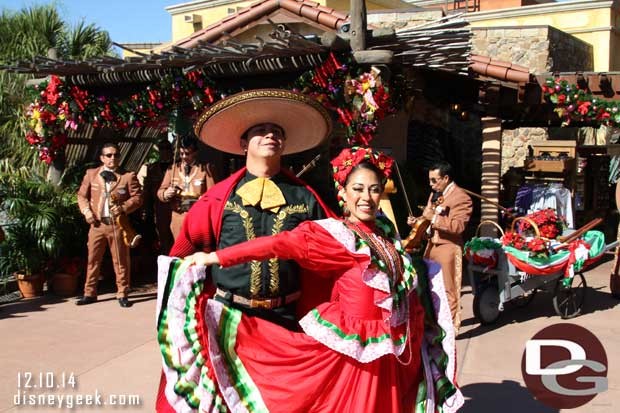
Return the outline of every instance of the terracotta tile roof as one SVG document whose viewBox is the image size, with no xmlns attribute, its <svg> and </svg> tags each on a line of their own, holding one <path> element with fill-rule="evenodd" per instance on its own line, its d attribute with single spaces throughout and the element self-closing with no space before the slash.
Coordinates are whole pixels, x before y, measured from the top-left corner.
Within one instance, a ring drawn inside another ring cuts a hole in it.
<svg viewBox="0 0 620 413">
<path fill-rule="evenodd" d="M 521 66 L 515 64 L 494 59 L 490 57 L 472 54 L 470 57 L 470 70 L 477 74 L 499 80 L 518 83 L 528 83 L 534 78 L 530 73 L 529 68 Z"/>
<path fill-rule="evenodd" d="M 188 37 L 182 39 L 173 45 L 186 48 L 192 48 L 200 41 L 204 41 L 212 43 L 221 38 L 224 32 L 230 33 L 251 23 L 279 9 L 283 9 L 314 22 L 318 23 L 326 27 L 326 29 L 337 30 L 348 20 L 348 15 L 340 13 L 331 8 L 323 6 L 315 2 L 307 0 L 261 0 L 241 10 L 234 14 L 228 16 L 220 21 L 194 33 Z"/>
</svg>

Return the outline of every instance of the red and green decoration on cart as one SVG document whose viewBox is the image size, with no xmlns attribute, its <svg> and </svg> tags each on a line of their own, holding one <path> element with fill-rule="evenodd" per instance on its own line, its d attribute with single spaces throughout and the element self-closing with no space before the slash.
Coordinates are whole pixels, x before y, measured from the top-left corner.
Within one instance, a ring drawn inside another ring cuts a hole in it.
<svg viewBox="0 0 620 413">
<path fill-rule="evenodd" d="M 47 82 L 31 87 L 32 101 L 28 106 L 26 114 L 28 129 L 26 136 L 27 141 L 38 149 L 40 160 L 51 164 L 68 143 L 68 131 L 77 129 L 82 125 L 90 124 L 94 128 L 108 127 L 117 130 L 146 126 L 168 128 L 173 124 L 172 117 L 181 115 L 190 119 L 218 100 L 238 91 L 222 90 L 199 69 L 185 73 L 169 74 L 161 80 L 126 98 L 113 97 L 102 93 L 96 94 L 85 88 L 68 84 L 55 75 Z M 367 72 L 349 63 L 342 63 L 334 54 L 330 54 L 322 65 L 300 76 L 291 89 L 313 96 L 327 108 L 337 114 L 337 120 L 345 127 L 347 142 L 350 146 L 356 145 L 369 146 L 377 127 L 378 122 L 394 110 L 388 87 L 383 84 L 379 71 L 374 68 Z"/>
<path fill-rule="evenodd" d="M 563 127 L 572 123 L 601 124 L 617 127 L 620 126 L 620 101 L 614 100 L 602 100 L 592 94 L 589 90 L 581 88 L 575 84 L 571 84 L 567 81 L 563 79 L 548 79 L 542 87 L 546 99 L 555 106 L 554 112 L 563 120 Z"/>
<path fill-rule="evenodd" d="M 534 212 L 526 216 L 527 220 L 521 220 L 516 224 L 516 228 L 505 233 L 502 239 L 503 245 L 512 247 L 517 250 L 529 252 L 530 257 L 543 259 L 548 258 L 552 252 L 549 248 L 549 241 L 554 240 L 561 235 L 566 226 L 564 220 L 558 216 L 554 209 L 549 208 Z M 533 227 L 532 223 L 538 228 L 538 235 Z"/>
<path fill-rule="evenodd" d="M 520 220 L 513 230 L 506 232 L 502 239 L 503 248 L 509 261 L 518 269 L 530 275 L 547 275 L 564 272 L 563 282 L 565 286 L 570 286 L 573 275 L 589 263 L 599 259 L 603 254 L 605 246 L 605 238 L 603 233 L 599 231 L 588 231 L 579 238 L 568 243 L 562 242 L 559 238 L 566 226 L 562 218 L 557 216 L 554 209 L 544 209 L 527 215 L 525 220 Z M 535 231 L 534 225 L 538 228 L 538 232 Z"/>
</svg>

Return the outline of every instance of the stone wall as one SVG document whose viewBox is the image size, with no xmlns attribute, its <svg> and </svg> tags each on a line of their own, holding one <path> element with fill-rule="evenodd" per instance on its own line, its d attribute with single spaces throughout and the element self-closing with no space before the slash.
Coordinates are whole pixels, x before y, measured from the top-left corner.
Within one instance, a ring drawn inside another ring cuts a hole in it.
<svg viewBox="0 0 620 413">
<path fill-rule="evenodd" d="M 502 132 L 502 148 L 501 171 L 502 176 L 510 167 L 523 167 L 525 159 L 528 155 L 528 146 L 533 143 L 541 142 L 547 140 L 549 136 L 547 128 L 518 128 L 516 129 L 504 129 Z"/>
<path fill-rule="evenodd" d="M 495 59 L 528 67 L 532 74 L 556 71 L 593 71 L 593 49 L 591 45 L 571 35 L 549 26 L 528 26 L 519 27 L 473 28 L 472 53 L 491 57 Z M 525 158 L 528 154 L 528 146 L 532 143 L 544 141 L 550 137 L 546 128 L 519 128 L 510 130 L 504 130 L 502 136 L 502 151 L 501 174 L 505 173 L 510 167 L 523 167 Z"/>
<path fill-rule="evenodd" d="M 593 46 L 586 42 L 553 27 L 549 26 L 549 33 L 550 67 L 549 71 L 553 72 L 582 71 L 594 71 L 594 59 Z"/>
<path fill-rule="evenodd" d="M 550 26 L 526 26 L 522 27 L 472 27 L 473 36 L 472 43 L 472 53 L 491 57 L 495 59 L 521 65 L 529 68 L 531 73 L 540 73 L 552 71 L 589 71 L 593 70 L 593 49 L 591 45 L 569 34 L 565 33 Z"/>
<path fill-rule="evenodd" d="M 443 17 L 441 10 L 422 10 L 410 11 L 394 10 L 368 11 L 367 18 L 367 23 L 370 29 L 375 28 L 391 28 L 398 30 L 406 28 L 410 28 L 434 22 Z"/>
</svg>

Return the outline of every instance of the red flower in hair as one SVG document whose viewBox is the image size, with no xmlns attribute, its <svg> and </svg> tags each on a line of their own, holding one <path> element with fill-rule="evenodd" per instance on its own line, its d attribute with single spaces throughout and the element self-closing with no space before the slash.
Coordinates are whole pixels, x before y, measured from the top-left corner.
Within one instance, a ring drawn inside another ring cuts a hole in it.
<svg viewBox="0 0 620 413">
<path fill-rule="evenodd" d="M 376 166 L 383 174 L 386 179 L 391 175 L 391 170 L 394 159 L 381 152 L 374 152 L 371 148 L 357 147 L 343 149 L 339 155 L 331 161 L 334 179 L 338 187 L 342 187 L 352 168 L 362 162 L 367 161 Z"/>
</svg>

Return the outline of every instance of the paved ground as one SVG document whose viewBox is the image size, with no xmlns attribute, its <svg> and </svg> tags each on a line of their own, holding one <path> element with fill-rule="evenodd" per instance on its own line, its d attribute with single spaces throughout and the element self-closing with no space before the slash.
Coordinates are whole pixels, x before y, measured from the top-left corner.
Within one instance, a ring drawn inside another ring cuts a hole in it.
<svg viewBox="0 0 620 413">
<path fill-rule="evenodd" d="M 100 303 L 77 308 L 72 301 L 51 296 L 0 305 L 0 324 L 2 335 L 0 346 L 0 412 L 56 412 L 60 411 L 93 412 L 119 411 L 126 412 L 152 412 L 160 367 L 155 335 L 155 289 L 145 288 L 131 296 L 135 304 L 131 309 L 120 308 L 111 293 L 100 295 Z M 545 326 L 563 321 L 554 313 L 550 294 L 539 294 L 527 308 L 507 308 L 499 322 L 491 327 L 481 327 L 472 316 L 472 295 L 469 287 L 464 287 L 464 323 L 457 342 L 459 354 L 459 381 L 467 400 L 462 412 L 470 413 L 525 412 L 549 413 L 558 411 L 546 407 L 535 401 L 523 383 L 520 364 L 525 342 Z M 611 297 L 608 290 L 610 261 L 586 273 L 589 286 L 585 314 L 570 321 L 587 328 L 599 337 L 606 349 L 609 362 L 609 389 L 581 408 L 569 410 L 573 412 L 617 412 L 620 405 L 620 353 L 616 350 L 620 345 L 620 303 Z M 130 402 L 130 396 L 139 396 L 140 406 L 124 406 L 74 407 L 70 410 L 47 407 L 40 404 L 34 406 L 16 406 L 18 390 L 22 405 L 29 400 L 29 396 L 44 393 L 73 398 L 75 404 L 79 396 L 100 395 L 102 402 Z M 72 374 L 75 379 L 75 387 L 69 380 Z M 27 381 L 38 388 L 26 387 Z M 18 374 L 22 380 L 18 389 Z"/>
<path fill-rule="evenodd" d="M 554 312 L 551 293 L 538 293 L 526 308 L 517 308 L 508 304 L 499 321 L 491 326 L 480 326 L 473 316 L 471 290 L 468 286 L 463 289 L 464 321 L 457 342 L 459 366 L 459 383 L 467 400 L 462 412 L 469 413 L 513 413 L 533 412 L 540 413 L 559 412 L 535 401 L 524 384 L 521 371 L 521 361 L 526 341 L 542 329 L 554 323 L 570 322 L 586 328 L 597 336 L 605 348 L 608 360 L 608 378 L 609 390 L 596 396 L 592 401 L 582 407 L 561 411 L 571 412 L 608 413 L 620 411 L 620 354 L 617 350 L 620 345 L 620 302 L 609 294 L 609 278 L 611 260 L 585 273 L 588 286 L 583 315 L 569 320 L 563 320 Z"/>
</svg>

